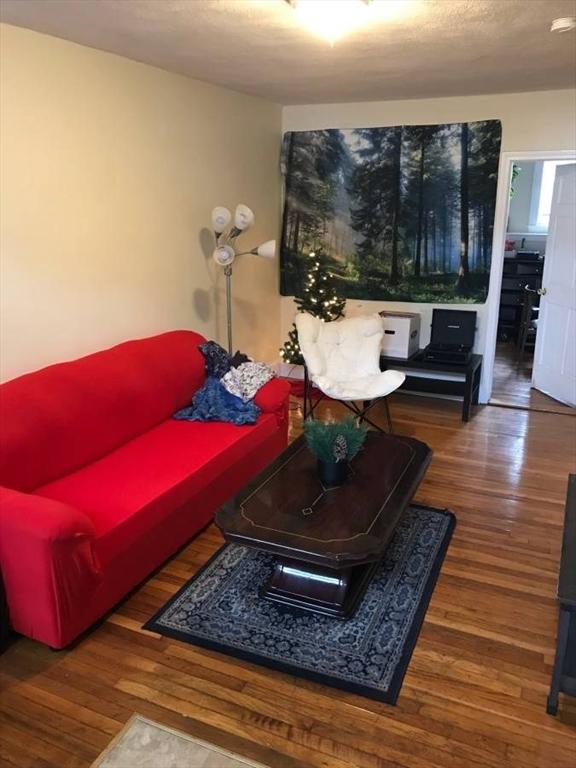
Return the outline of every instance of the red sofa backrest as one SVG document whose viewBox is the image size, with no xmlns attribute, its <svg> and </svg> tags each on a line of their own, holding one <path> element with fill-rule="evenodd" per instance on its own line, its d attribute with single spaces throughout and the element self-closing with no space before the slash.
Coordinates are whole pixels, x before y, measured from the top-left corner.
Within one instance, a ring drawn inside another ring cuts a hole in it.
<svg viewBox="0 0 576 768">
<path fill-rule="evenodd" d="M 90 463 L 170 417 L 173 412 L 189 403 L 192 395 L 205 380 L 204 358 L 197 348 L 206 339 L 192 331 L 174 331 L 144 339 L 130 341 L 74 361 L 54 365 L 17 378 L 0 386 L 0 485 L 22 491 L 29 491 Z"/>
</svg>

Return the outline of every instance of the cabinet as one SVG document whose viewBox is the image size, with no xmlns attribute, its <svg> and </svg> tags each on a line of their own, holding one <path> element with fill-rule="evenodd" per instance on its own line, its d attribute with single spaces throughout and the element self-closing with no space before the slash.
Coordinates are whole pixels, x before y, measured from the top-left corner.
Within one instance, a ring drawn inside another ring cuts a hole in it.
<svg viewBox="0 0 576 768">
<path fill-rule="evenodd" d="M 544 258 L 534 259 L 522 258 L 522 256 L 505 257 L 500 300 L 500 306 L 498 324 L 498 341 L 517 341 L 518 337 L 525 285 L 534 290 L 541 288 Z"/>
<path fill-rule="evenodd" d="M 557 646 L 550 691 L 547 703 L 547 714 L 556 715 L 558 709 L 559 693 L 563 692 L 571 696 L 576 696 L 576 475 L 570 475 L 568 486 L 558 588 L 559 612 Z"/>
</svg>

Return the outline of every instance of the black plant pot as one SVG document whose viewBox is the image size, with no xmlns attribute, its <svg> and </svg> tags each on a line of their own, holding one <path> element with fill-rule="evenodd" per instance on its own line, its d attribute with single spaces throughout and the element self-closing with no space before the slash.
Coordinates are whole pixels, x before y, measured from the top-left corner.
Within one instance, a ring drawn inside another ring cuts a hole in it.
<svg viewBox="0 0 576 768">
<path fill-rule="evenodd" d="M 318 459 L 318 473 L 321 483 L 326 487 L 331 487 L 338 486 L 344 483 L 347 478 L 349 469 L 347 460 L 335 461 L 325 461 Z"/>
</svg>

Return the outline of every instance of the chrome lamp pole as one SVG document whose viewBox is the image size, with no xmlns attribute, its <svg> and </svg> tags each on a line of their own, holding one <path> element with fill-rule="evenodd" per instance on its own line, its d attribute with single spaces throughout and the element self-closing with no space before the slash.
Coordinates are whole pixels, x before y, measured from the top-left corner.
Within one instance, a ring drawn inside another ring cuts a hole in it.
<svg viewBox="0 0 576 768">
<path fill-rule="evenodd" d="M 227 333 L 228 353 L 232 356 L 232 317 L 231 294 L 231 288 L 232 266 L 227 264 L 224 268 L 224 272 L 226 281 L 226 296 L 227 318 Z"/>
<path fill-rule="evenodd" d="M 232 304 L 231 287 L 232 265 L 236 257 L 249 254 L 256 255 L 266 258 L 274 258 L 276 244 L 274 240 L 270 240 L 250 250 L 237 254 L 234 245 L 236 238 L 253 225 L 254 221 L 254 214 L 248 206 L 240 204 L 235 208 L 234 223 L 226 235 L 225 231 L 232 219 L 232 214 L 226 207 L 218 206 L 212 210 L 212 225 L 215 237 L 216 247 L 212 254 L 216 263 L 224 268 L 226 287 L 227 344 L 229 354 L 232 355 Z"/>
</svg>

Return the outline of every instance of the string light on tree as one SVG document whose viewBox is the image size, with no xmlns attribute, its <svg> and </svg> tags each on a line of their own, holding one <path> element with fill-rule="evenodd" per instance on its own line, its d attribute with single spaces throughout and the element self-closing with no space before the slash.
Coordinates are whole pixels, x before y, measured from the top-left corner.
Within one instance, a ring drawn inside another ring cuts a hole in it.
<svg viewBox="0 0 576 768">
<path fill-rule="evenodd" d="M 326 258 L 320 249 L 310 252 L 310 259 L 307 263 L 307 273 L 303 281 L 304 285 L 302 297 L 296 297 L 295 302 L 299 311 L 306 312 L 320 318 L 324 321 L 331 321 L 343 316 L 346 300 L 338 295 L 334 283 L 334 276 L 329 269 Z M 288 338 L 280 352 L 283 361 L 292 364 L 303 364 L 296 327 L 293 325 Z"/>
</svg>

